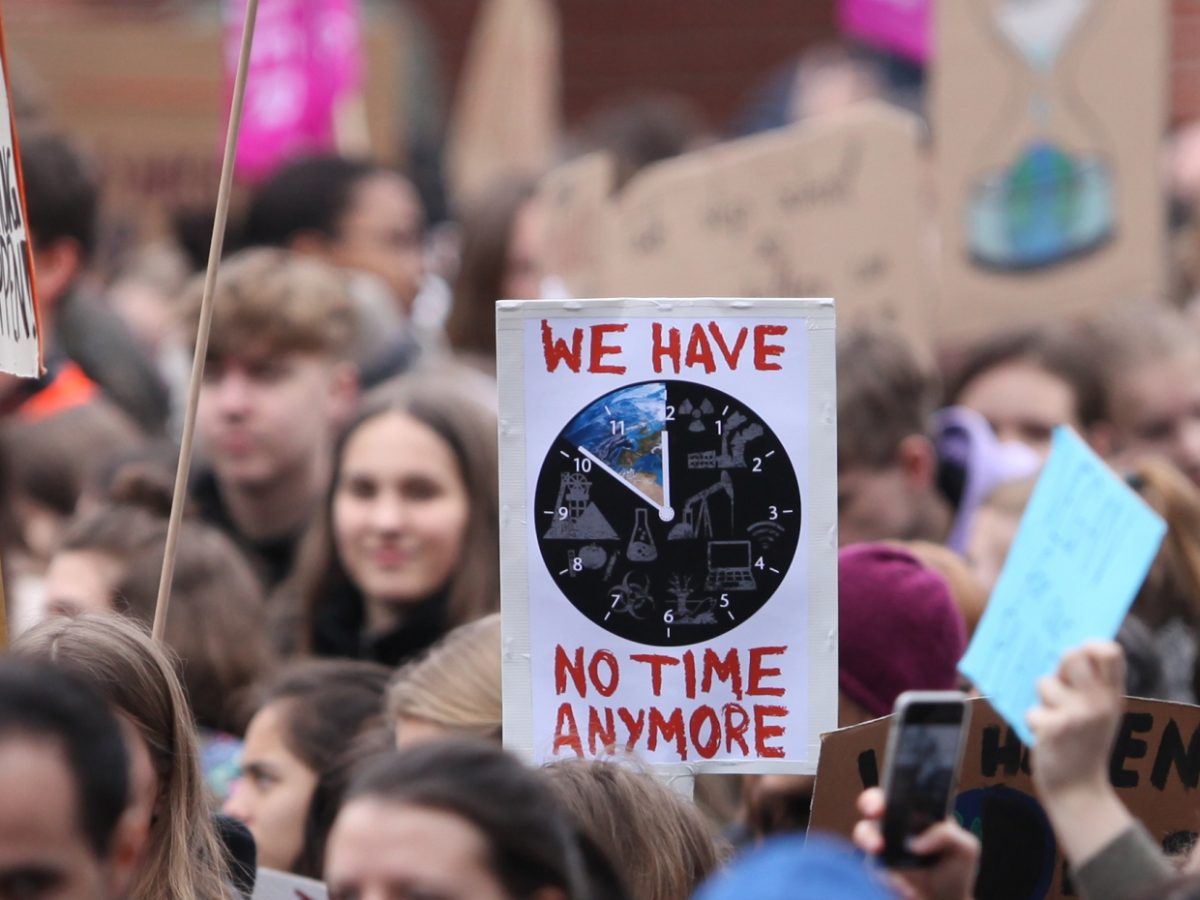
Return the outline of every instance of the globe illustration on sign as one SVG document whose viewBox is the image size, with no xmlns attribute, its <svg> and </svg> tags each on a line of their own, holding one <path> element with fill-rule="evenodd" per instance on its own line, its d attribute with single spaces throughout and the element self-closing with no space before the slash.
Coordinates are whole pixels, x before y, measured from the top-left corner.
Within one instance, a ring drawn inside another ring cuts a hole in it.
<svg viewBox="0 0 1200 900">
<path fill-rule="evenodd" d="M 664 429 L 667 403 L 666 386 L 662 381 L 633 385 L 605 396 L 583 409 L 564 430 L 563 436 L 577 447 L 587 451 L 660 506 L 664 499 L 661 437 Z"/>
</svg>

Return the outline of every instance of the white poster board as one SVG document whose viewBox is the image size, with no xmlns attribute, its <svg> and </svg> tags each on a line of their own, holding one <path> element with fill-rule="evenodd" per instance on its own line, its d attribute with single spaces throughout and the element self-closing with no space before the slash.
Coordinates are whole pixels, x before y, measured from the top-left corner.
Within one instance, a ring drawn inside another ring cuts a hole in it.
<svg viewBox="0 0 1200 900">
<path fill-rule="evenodd" d="M 38 377 L 41 373 L 40 329 L 36 303 L 19 153 L 11 107 L 7 61 L 2 29 L 0 29 L 0 74 L 4 78 L 0 90 L 0 371 L 27 377 Z"/>
<path fill-rule="evenodd" d="M 533 762 L 627 751 L 666 771 L 813 773 L 818 759 L 819 733 L 836 727 L 837 653 L 834 309 L 832 300 L 708 299 L 501 302 L 497 307 L 501 440 L 501 524 L 505 744 Z"/>
</svg>

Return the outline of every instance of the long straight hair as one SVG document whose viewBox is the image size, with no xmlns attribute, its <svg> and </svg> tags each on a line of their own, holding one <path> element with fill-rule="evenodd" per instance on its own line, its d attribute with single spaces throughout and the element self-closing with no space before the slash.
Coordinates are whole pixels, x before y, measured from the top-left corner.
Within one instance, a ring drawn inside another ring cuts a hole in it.
<svg viewBox="0 0 1200 900">
<path fill-rule="evenodd" d="M 90 683 L 116 710 L 131 719 L 146 742 L 160 783 L 161 814 L 151 823 L 149 841 L 130 896 L 136 900 L 233 900 L 223 853 L 206 796 L 194 723 L 184 692 L 169 656 L 137 622 L 114 614 L 50 618 L 24 633 L 12 646 L 14 655 L 45 660 Z"/>
<path fill-rule="evenodd" d="M 451 450 L 468 497 L 468 516 L 462 543 L 463 550 L 446 586 L 449 629 L 499 609 L 499 550 L 498 461 L 496 417 L 486 404 L 476 401 L 457 379 L 455 369 L 430 369 L 381 386 L 366 397 L 358 415 L 341 435 L 335 447 L 334 470 L 321 510 L 303 542 L 293 587 L 299 603 L 301 628 L 296 647 L 302 653 L 312 653 L 316 623 L 325 604 L 350 596 L 366 601 L 341 562 L 333 542 L 332 505 L 341 475 L 347 443 L 360 427 L 380 416 L 397 413 L 414 418 L 435 432 Z"/>
</svg>

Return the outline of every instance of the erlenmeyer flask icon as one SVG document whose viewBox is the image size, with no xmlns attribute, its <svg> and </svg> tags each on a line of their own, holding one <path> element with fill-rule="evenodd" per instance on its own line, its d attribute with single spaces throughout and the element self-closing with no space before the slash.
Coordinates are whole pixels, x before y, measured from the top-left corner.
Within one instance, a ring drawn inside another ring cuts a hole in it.
<svg viewBox="0 0 1200 900">
<path fill-rule="evenodd" d="M 649 526 L 647 509 L 638 507 L 635 511 L 635 521 L 634 528 L 627 546 L 627 558 L 634 562 L 649 562 L 657 559 L 657 550 Z"/>
</svg>

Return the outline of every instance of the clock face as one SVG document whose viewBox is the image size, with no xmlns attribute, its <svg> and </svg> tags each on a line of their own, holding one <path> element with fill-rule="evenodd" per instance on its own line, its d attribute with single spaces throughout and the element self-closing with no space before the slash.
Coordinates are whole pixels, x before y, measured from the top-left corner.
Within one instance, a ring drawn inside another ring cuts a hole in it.
<svg viewBox="0 0 1200 900">
<path fill-rule="evenodd" d="M 539 472 L 533 506 L 540 553 L 555 583 L 578 610 L 606 631 L 638 643 L 665 647 L 694 644 L 727 633 L 760 609 L 780 586 L 793 560 L 801 529 L 801 498 L 795 471 L 782 444 L 769 427 L 746 403 L 708 386 L 678 379 L 631 384 L 597 398 L 570 420 L 554 440 Z"/>
</svg>

